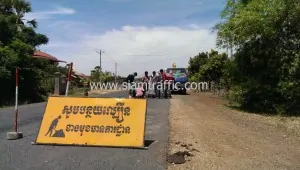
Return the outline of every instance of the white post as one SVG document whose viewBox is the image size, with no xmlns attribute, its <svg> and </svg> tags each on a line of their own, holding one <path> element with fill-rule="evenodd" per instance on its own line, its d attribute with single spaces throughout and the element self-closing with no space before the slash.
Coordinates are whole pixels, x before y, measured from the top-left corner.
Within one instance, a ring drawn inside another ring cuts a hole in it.
<svg viewBox="0 0 300 170">
<path fill-rule="evenodd" d="M 16 89 L 15 96 L 15 110 L 19 109 L 18 108 L 18 86 L 16 86 L 16 87 L 15 91 Z"/>
<path fill-rule="evenodd" d="M 17 134 L 18 131 L 18 90 L 19 78 L 18 80 L 19 74 L 19 68 L 16 68 L 16 84 L 15 99 L 15 120 L 14 129 Z"/>
<path fill-rule="evenodd" d="M 70 81 L 67 81 L 66 89 L 65 96 L 68 96 L 69 87 Z"/>
<path fill-rule="evenodd" d="M 73 63 L 71 62 L 69 67 L 68 78 L 66 89 L 65 96 L 68 96 L 68 93 L 71 79 L 72 73 L 72 71 Z"/>
</svg>

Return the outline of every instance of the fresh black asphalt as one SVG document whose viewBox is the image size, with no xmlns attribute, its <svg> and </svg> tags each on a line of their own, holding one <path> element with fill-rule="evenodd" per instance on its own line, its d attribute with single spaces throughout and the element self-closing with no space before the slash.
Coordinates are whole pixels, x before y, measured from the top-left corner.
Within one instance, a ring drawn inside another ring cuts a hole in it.
<svg viewBox="0 0 300 170">
<path fill-rule="evenodd" d="M 14 108 L 10 108 L 0 109 L 0 170 L 74 170 L 123 170 L 153 170 L 166 169 L 166 160 L 168 136 L 169 129 L 168 120 L 168 115 L 170 104 L 168 99 L 148 99 L 146 127 L 146 141 L 155 141 L 149 146 L 148 150 L 135 149 L 117 148 L 86 147 L 66 146 L 34 145 L 30 144 L 36 140 L 45 107 L 45 103 L 32 104 L 19 107 L 19 131 L 23 132 L 24 138 L 17 140 L 6 140 L 6 133 L 14 130 L 13 129 Z M 127 97 L 127 92 L 112 92 L 114 93 L 104 94 L 100 97 L 112 97 L 123 98 Z"/>
</svg>

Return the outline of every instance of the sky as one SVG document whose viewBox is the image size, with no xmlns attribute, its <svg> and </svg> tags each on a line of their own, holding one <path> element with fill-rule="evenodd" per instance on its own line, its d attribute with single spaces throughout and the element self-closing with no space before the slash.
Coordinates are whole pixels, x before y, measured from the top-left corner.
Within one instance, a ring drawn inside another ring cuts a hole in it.
<svg viewBox="0 0 300 170">
<path fill-rule="evenodd" d="M 109 71 L 114 72 L 117 67 L 117 75 L 126 76 L 130 73 L 135 72 L 142 76 L 145 71 L 151 72 L 170 67 L 175 63 L 177 67 L 188 67 L 189 58 L 203 51 L 209 51 L 216 48 L 216 33 L 212 32 L 212 28 L 220 19 L 220 13 L 224 7 L 224 0 L 29 0 L 32 6 L 33 12 L 29 13 L 24 17 L 27 19 L 36 19 L 38 22 L 37 32 L 44 34 L 49 38 L 49 44 L 37 47 L 41 50 L 67 62 L 73 62 L 76 71 L 89 75 L 93 68 L 100 65 L 100 57 L 99 50 L 104 51 L 101 56 L 102 60 L 101 66 L 103 71 Z"/>
</svg>

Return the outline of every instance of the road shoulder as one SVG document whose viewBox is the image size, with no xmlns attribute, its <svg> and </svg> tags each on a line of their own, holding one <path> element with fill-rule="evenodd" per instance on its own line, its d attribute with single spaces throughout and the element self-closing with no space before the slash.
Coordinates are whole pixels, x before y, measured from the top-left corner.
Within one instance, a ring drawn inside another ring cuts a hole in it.
<svg viewBox="0 0 300 170">
<path fill-rule="evenodd" d="M 204 94 L 190 95 L 175 95 L 171 101 L 171 105 L 169 118 L 170 126 L 170 133 L 169 156 L 181 150 L 184 156 L 188 152 L 194 156 L 185 156 L 186 162 L 181 164 L 169 164 L 168 169 L 176 170 L 177 169 L 270 169 L 300 169 L 300 138 L 296 133 L 281 126 L 275 126 L 274 120 L 271 121 L 267 118 L 263 119 L 261 115 L 248 114 L 226 108 L 222 106 L 223 102 L 215 97 Z M 176 161 L 180 162 L 179 157 Z"/>
</svg>

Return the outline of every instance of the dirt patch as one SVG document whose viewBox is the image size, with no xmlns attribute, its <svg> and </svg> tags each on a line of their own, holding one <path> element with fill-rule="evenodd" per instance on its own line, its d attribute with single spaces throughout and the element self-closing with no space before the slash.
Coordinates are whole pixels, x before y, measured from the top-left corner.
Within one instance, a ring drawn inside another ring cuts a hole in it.
<svg viewBox="0 0 300 170">
<path fill-rule="evenodd" d="M 89 95 L 102 94 L 104 94 L 112 92 L 123 91 L 121 90 L 91 90 L 93 91 L 89 91 Z"/>
<path fill-rule="evenodd" d="M 229 115 L 232 120 L 233 116 L 236 119 L 245 119 L 265 124 L 275 126 L 275 128 L 282 128 L 292 135 L 296 135 L 296 136 L 300 137 L 300 117 L 284 117 L 280 116 L 264 115 L 252 113 L 249 113 L 230 108 L 231 104 L 228 101 L 210 93 L 193 93 L 192 96 L 196 96 L 196 101 L 200 101 L 208 106 L 213 107 L 218 107 L 215 109 L 219 111 L 221 110 L 224 112 L 229 113 L 224 116 L 227 116 Z"/>
<path fill-rule="evenodd" d="M 168 156 L 168 159 L 167 159 L 169 163 L 180 164 L 186 163 L 184 162 L 186 161 L 185 158 L 187 156 L 193 156 L 190 152 L 186 151 L 179 151 L 173 154 Z"/>
<path fill-rule="evenodd" d="M 170 117 L 169 117 L 171 129 L 170 136 L 170 142 L 169 155 L 178 155 L 171 157 L 174 160 L 170 162 L 168 169 L 176 170 L 177 169 L 300 169 L 300 138 L 295 131 L 295 126 L 289 128 L 294 130 L 289 130 L 282 126 L 275 126 L 275 120 L 258 115 L 245 113 L 233 110 L 223 106 L 227 101 L 223 100 L 211 95 L 203 94 L 179 95 L 174 95 L 172 100 L 170 100 L 171 104 Z M 184 155 L 184 162 L 181 155 L 186 151 L 194 156 L 188 156 Z M 181 164 L 175 164 L 175 158 L 177 158 Z"/>
</svg>

